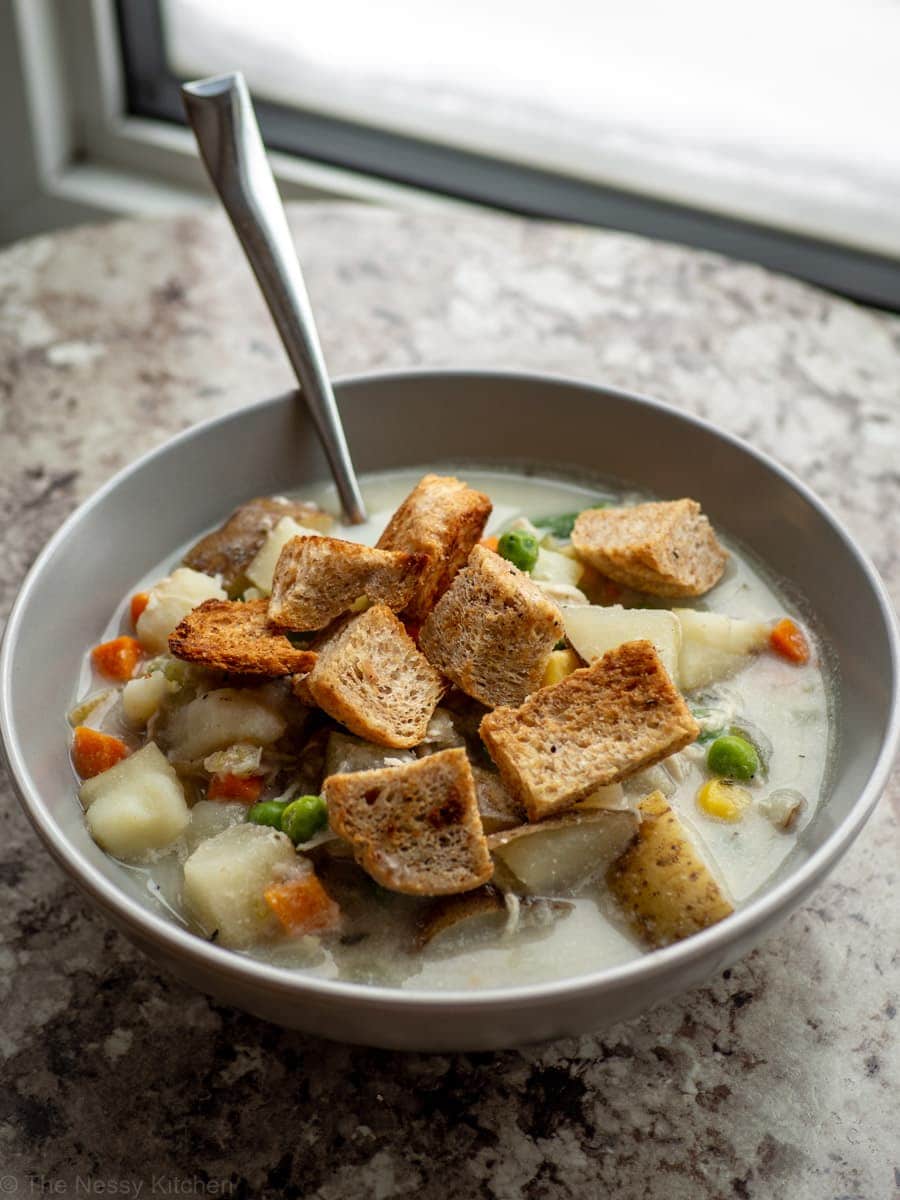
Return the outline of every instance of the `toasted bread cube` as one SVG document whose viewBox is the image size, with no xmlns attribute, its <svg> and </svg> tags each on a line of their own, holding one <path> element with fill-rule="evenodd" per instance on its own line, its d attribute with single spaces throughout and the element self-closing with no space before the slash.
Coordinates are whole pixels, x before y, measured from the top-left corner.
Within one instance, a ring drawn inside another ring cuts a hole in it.
<svg viewBox="0 0 900 1200">
<path fill-rule="evenodd" d="M 479 726 L 481 735 L 508 788 L 524 803 L 530 820 L 535 821 L 568 809 L 600 788 L 622 780 L 682 749 L 697 738 L 699 729 L 681 695 L 674 686 L 651 642 L 643 640 L 622 644 L 586 668 L 574 672 L 557 685 L 537 691 L 518 708 L 501 707 L 486 715 Z"/>
<path fill-rule="evenodd" d="M 312 651 L 295 648 L 285 634 L 269 626 L 267 619 L 267 601 L 263 599 L 244 602 L 213 599 L 205 602 L 185 616 L 168 639 L 169 650 L 176 657 L 203 665 L 208 668 L 250 675 L 273 677 L 310 671 L 317 657 Z"/>
<path fill-rule="evenodd" d="M 730 915 L 733 908 L 690 841 L 684 828 L 661 792 L 657 791 L 644 799 L 639 806 L 641 821 L 635 841 L 610 868 L 607 875 L 608 887 L 628 916 L 636 932 L 653 947 L 664 946 L 700 931 Z"/>
<path fill-rule="evenodd" d="M 345 613 L 362 597 L 385 604 L 394 611 L 400 611 L 411 601 L 418 579 L 428 560 L 425 555 L 378 549 L 335 538 L 314 536 L 292 538 L 282 550 L 275 569 L 268 612 L 269 620 L 277 626 L 294 630 L 320 630 Z"/>
<path fill-rule="evenodd" d="M 327 777 L 324 786 L 331 828 L 351 844 L 357 863 L 381 885 L 395 891 L 413 895 L 444 895 L 471 890 L 490 880 L 493 869 L 478 810 L 472 773 L 465 751 L 459 747 L 430 755 L 410 765 Z"/>
<path fill-rule="evenodd" d="M 674 501 L 645 503 L 625 508 L 589 509 L 578 515 L 572 533 L 572 545 L 581 559 L 618 583 L 645 593 L 665 597 L 702 596 L 717 583 L 725 568 L 727 553 L 718 541 L 712 527 L 696 501 L 686 498 Z"/>
<path fill-rule="evenodd" d="M 427 555 L 428 563 L 419 580 L 415 595 L 403 611 L 410 621 L 421 622 L 446 590 L 480 538 L 492 508 L 489 498 L 455 478 L 429 474 L 424 477 L 396 511 L 378 541 L 378 548 Z"/>
<path fill-rule="evenodd" d="M 316 664 L 306 677 L 305 686 L 315 703 L 335 720 L 360 737 L 383 746 L 407 748 L 423 741 L 432 714 L 444 689 L 442 678 L 420 652 L 398 619 L 386 605 L 379 604 L 345 621 L 318 644 Z"/>
<path fill-rule="evenodd" d="M 233 596 L 244 590 L 247 584 L 246 569 L 259 551 L 271 530 L 286 516 L 304 527 L 326 533 L 334 521 L 331 516 L 310 502 L 296 502 L 277 496 L 255 498 L 238 507 L 221 527 L 206 535 L 189 550 L 183 560 L 186 566 L 211 576 L 219 576 L 225 589 Z"/>
<path fill-rule="evenodd" d="M 429 661 L 466 693 L 488 706 L 516 705 L 541 686 L 546 667 L 556 642 L 563 636 L 564 626 L 558 607 L 522 571 L 496 553 L 480 545 L 474 547 L 466 564 L 421 627 L 419 643 Z"/>
</svg>

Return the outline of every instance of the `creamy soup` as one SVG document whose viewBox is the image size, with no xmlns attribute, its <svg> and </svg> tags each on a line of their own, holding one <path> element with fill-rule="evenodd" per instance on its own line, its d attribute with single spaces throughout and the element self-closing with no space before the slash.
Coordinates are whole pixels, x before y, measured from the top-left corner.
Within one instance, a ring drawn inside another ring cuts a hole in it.
<svg viewBox="0 0 900 1200">
<path fill-rule="evenodd" d="M 372 612 L 372 596 L 360 596 L 325 629 L 278 631 L 288 665 L 252 675 L 172 654 L 166 639 L 193 606 L 212 599 L 212 613 L 264 611 L 289 538 L 316 535 L 375 546 L 392 515 L 418 483 L 420 470 L 368 476 L 361 483 L 370 518 L 364 526 L 341 526 L 333 487 L 304 490 L 292 499 L 310 503 L 294 524 L 275 509 L 244 555 L 236 581 L 211 570 L 173 574 L 188 546 L 147 572 L 112 617 L 101 646 L 87 654 L 69 724 L 76 728 L 73 755 L 89 826 L 96 840 L 141 881 L 154 905 L 198 934 L 244 954 L 321 977 L 423 990 L 509 986 L 581 975 L 630 960 L 723 918 L 754 895 L 790 853 L 822 797 L 829 761 L 829 687 L 820 650 L 774 580 L 719 529 L 715 534 L 730 553 L 719 581 L 700 596 L 665 597 L 610 578 L 573 549 L 570 513 L 631 508 L 646 499 L 596 483 L 477 469 L 454 471 L 494 506 L 477 539 L 515 569 L 512 584 L 539 609 L 532 584 L 558 614 L 561 635 L 533 654 L 540 679 L 533 695 L 557 688 L 561 703 L 581 671 L 589 684 L 620 642 L 648 647 L 690 709 L 688 743 L 648 767 L 614 766 L 616 779 L 541 821 L 479 736 L 479 723 L 492 708 L 445 678 L 422 740 L 403 748 L 363 737 L 317 703 L 305 670 L 291 670 L 290 653 L 320 655 L 323 638 Z M 477 804 L 459 844 L 489 863 L 490 882 L 434 895 L 386 883 L 335 813 L 358 770 L 403 773 L 453 749 L 465 755 L 443 759 L 475 780 Z M 656 821 L 672 818 L 689 860 L 710 881 L 699 912 L 675 889 L 653 903 L 686 906 L 687 923 L 659 909 L 649 917 L 639 847 Z M 420 622 L 404 619 L 407 632 L 418 639 Z M 467 658 L 464 645 L 447 661 Z"/>
</svg>

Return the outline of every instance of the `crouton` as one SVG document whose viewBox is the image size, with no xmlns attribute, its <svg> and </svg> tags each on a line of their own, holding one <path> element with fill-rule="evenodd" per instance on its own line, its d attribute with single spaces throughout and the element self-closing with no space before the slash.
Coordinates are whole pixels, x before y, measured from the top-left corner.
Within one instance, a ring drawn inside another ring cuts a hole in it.
<svg viewBox="0 0 900 1200">
<path fill-rule="evenodd" d="M 334 719 L 362 738 L 384 746 L 404 748 L 416 745 L 425 737 L 429 720 L 445 687 L 442 678 L 419 651 L 399 620 L 386 605 L 380 604 L 346 620 L 317 643 L 317 659 L 305 682 L 306 688 L 318 706 Z"/>
<path fill-rule="evenodd" d="M 428 564 L 421 576 L 415 595 L 403 611 L 410 621 L 421 622 L 448 587 L 481 536 L 493 506 L 488 497 L 472 489 L 456 478 L 429 474 L 422 479 L 393 515 L 376 545 L 381 549 L 428 555 Z"/>
<path fill-rule="evenodd" d="M 419 576 L 428 563 L 425 555 L 383 550 L 336 538 L 313 536 L 294 537 L 282 550 L 275 569 L 268 613 L 269 621 L 280 627 L 299 631 L 323 629 L 333 620 L 350 610 L 360 598 L 383 603 L 395 611 L 402 609 L 411 601 Z"/>
<path fill-rule="evenodd" d="M 477 807 L 473 777 L 465 751 L 459 748 L 436 753 L 405 766 L 331 776 L 325 780 L 323 793 L 327 803 L 331 828 L 351 844 L 356 862 L 383 887 L 411 895 L 447 895 L 471 890 L 489 881 L 493 868 Z"/>
<path fill-rule="evenodd" d="M 326 532 L 334 522 L 332 516 L 311 503 L 291 501 L 283 497 L 261 497 L 249 501 L 237 508 L 223 525 L 201 539 L 184 556 L 184 565 L 209 575 L 221 577 L 223 586 L 232 595 L 239 593 L 246 585 L 245 570 L 261 547 L 271 529 L 286 515 L 301 525 Z"/>
<path fill-rule="evenodd" d="M 637 934 L 654 947 L 667 945 L 704 929 L 731 914 L 734 910 L 690 841 L 683 827 L 661 792 L 657 791 L 644 799 L 639 806 L 641 821 L 635 842 L 608 868 L 607 883 L 610 891 L 623 908 Z"/>
<path fill-rule="evenodd" d="M 471 552 L 467 563 L 435 606 L 420 630 L 419 644 L 429 661 L 466 693 L 487 706 L 517 705 L 540 686 L 555 643 L 563 636 L 564 624 L 558 608 L 522 571 L 497 554 L 477 544 Z"/>
<path fill-rule="evenodd" d="M 626 508 L 589 509 L 578 515 L 572 533 L 572 545 L 581 559 L 618 583 L 642 592 L 663 597 L 701 596 L 718 582 L 725 568 L 727 554 L 697 502 L 690 498 L 675 501 L 646 503 Z"/>
<path fill-rule="evenodd" d="M 570 808 L 599 788 L 622 780 L 682 749 L 697 738 L 699 729 L 681 695 L 676 690 L 650 641 L 627 642 L 555 685 L 535 692 L 519 708 L 501 707 L 486 715 L 480 725 L 481 736 L 507 787 L 525 805 L 530 821 L 536 821 Z"/>
<path fill-rule="evenodd" d="M 169 649 L 174 656 L 213 669 L 251 675 L 274 677 L 309 671 L 316 662 L 316 654 L 309 650 L 295 648 L 287 637 L 267 624 L 267 600 L 244 602 L 212 599 L 205 602 L 186 615 L 168 638 Z"/>
</svg>

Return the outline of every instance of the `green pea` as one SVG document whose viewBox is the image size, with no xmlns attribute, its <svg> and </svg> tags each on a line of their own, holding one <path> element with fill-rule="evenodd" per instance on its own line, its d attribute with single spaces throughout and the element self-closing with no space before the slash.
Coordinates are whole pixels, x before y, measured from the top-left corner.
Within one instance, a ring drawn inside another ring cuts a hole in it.
<svg viewBox="0 0 900 1200">
<path fill-rule="evenodd" d="M 707 755 L 707 765 L 713 774 L 729 779 L 750 780 L 760 771 L 760 758 L 754 746 L 742 737 L 731 735 L 726 735 L 716 739 L 710 746 Z"/>
<path fill-rule="evenodd" d="M 282 831 L 286 833 L 296 846 L 309 840 L 327 824 L 327 808 L 325 800 L 320 795 L 305 795 L 289 803 L 282 814 L 281 823 Z"/>
<path fill-rule="evenodd" d="M 498 553 L 524 572 L 530 572 L 537 562 L 539 551 L 538 539 L 531 533 L 525 530 L 513 530 L 503 534 L 498 541 Z"/>
<path fill-rule="evenodd" d="M 248 809 L 246 816 L 248 822 L 271 827 L 280 830 L 282 825 L 282 816 L 288 804 L 284 801 L 269 800 L 255 804 Z"/>
</svg>

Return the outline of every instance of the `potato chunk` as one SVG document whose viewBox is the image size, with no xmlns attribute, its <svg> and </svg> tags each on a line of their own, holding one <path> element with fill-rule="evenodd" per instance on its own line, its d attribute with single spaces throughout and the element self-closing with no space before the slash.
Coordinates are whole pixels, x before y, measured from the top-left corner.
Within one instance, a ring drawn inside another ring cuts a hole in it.
<svg viewBox="0 0 900 1200">
<path fill-rule="evenodd" d="M 179 837 L 190 820 L 182 785 L 175 771 L 155 743 L 151 743 L 110 769 L 83 783 L 79 795 L 87 812 L 86 821 L 92 836 L 105 851 L 121 859 L 136 859 L 169 845 Z"/>
<path fill-rule="evenodd" d="M 558 818 L 534 824 L 528 824 L 489 836 L 488 843 L 491 852 L 515 877 L 528 893 L 538 895 L 556 895 L 562 892 L 572 892 L 604 874 L 611 862 L 619 856 L 634 837 L 639 824 L 633 812 L 598 809 L 577 814 L 570 813 Z"/>
<path fill-rule="evenodd" d="M 273 529 L 269 531 L 264 542 L 246 569 L 246 576 L 256 588 L 266 596 L 271 592 L 275 570 L 282 550 L 293 538 L 317 534 L 317 530 L 301 525 L 291 517 L 283 517 Z"/>
<path fill-rule="evenodd" d="M 135 726 L 144 726 L 175 688 L 161 671 L 156 671 L 150 674 L 138 677 L 127 682 L 122 692 L 122 707 L 126 719 Z"/>
<path fill-rule="evenodd" d="M 684 828 L 661 792 L 654 792 L 640 803 L 641 823 L 636 840 L 611 867 L 607 875 L 608 888 L 624 910 L 636 932 L 653 947 L 664 946 L 694 934 L 721 920 L 733 912 L 732 907 L 689 839 Z"/>
<path fill-rule="evenodd" d="M 751 655 L 760 651 L 768 645 L 770 626 L 767 622 L 742 620 L 718 613 L 697 611 L 690 609 L 676 609 L 674 614 L 680 623 L 682 634 L 678 665 L 679 682 L 683 690 L 688 691 L 730 677 L 746 665 Z"/>
<path fill-rule="evenodd" d="M 277 741 L 286 730 L 286 719 L 251 689 L 222 688 L 202 695 L 174 713 L 166 728 L 170 755 L 174 760 L 191 761 L 204 757 L 213 751 L 239 742 L 267 745 Z"/>
<path fill-rule="evenodd" d="M 137 637 L 144 650 L 152 654 L 160 654 L 168 651 L 168 637 L 189 612 L 208 599 L 225 599 L 226 595 L 216 579 L 190 568 L 180 567 L 169 576 L 158 582 L 150 591 L 148 601 L 136 624 Z"/>
<path fill-rule="evenodd" d="M 591 662 L 626 642 L 644 639 L 651 642 L 676 686 L 680 683 L 678 667 L 682 638 L 681 627 L 677 617 L 671 612 L 663 609 L 627 609 L 621 606 L 568 605 L 561 608 L 567 639 L 585 662 Z"/>
<path fill-rule="evenodd" d="M 215 935 L 219 944 L 235 948 L 245 948 L 278 935 L 279 926 L 264 898 L 265 891 L 303 868 L 304 860 L 299 859 L 290 840 L 283 834 L 268 827 L 243 822 L 233 826 L 200 844 L 184 863 L 184 901 L 189 912 L 210 936 Z"/>
</svg>

